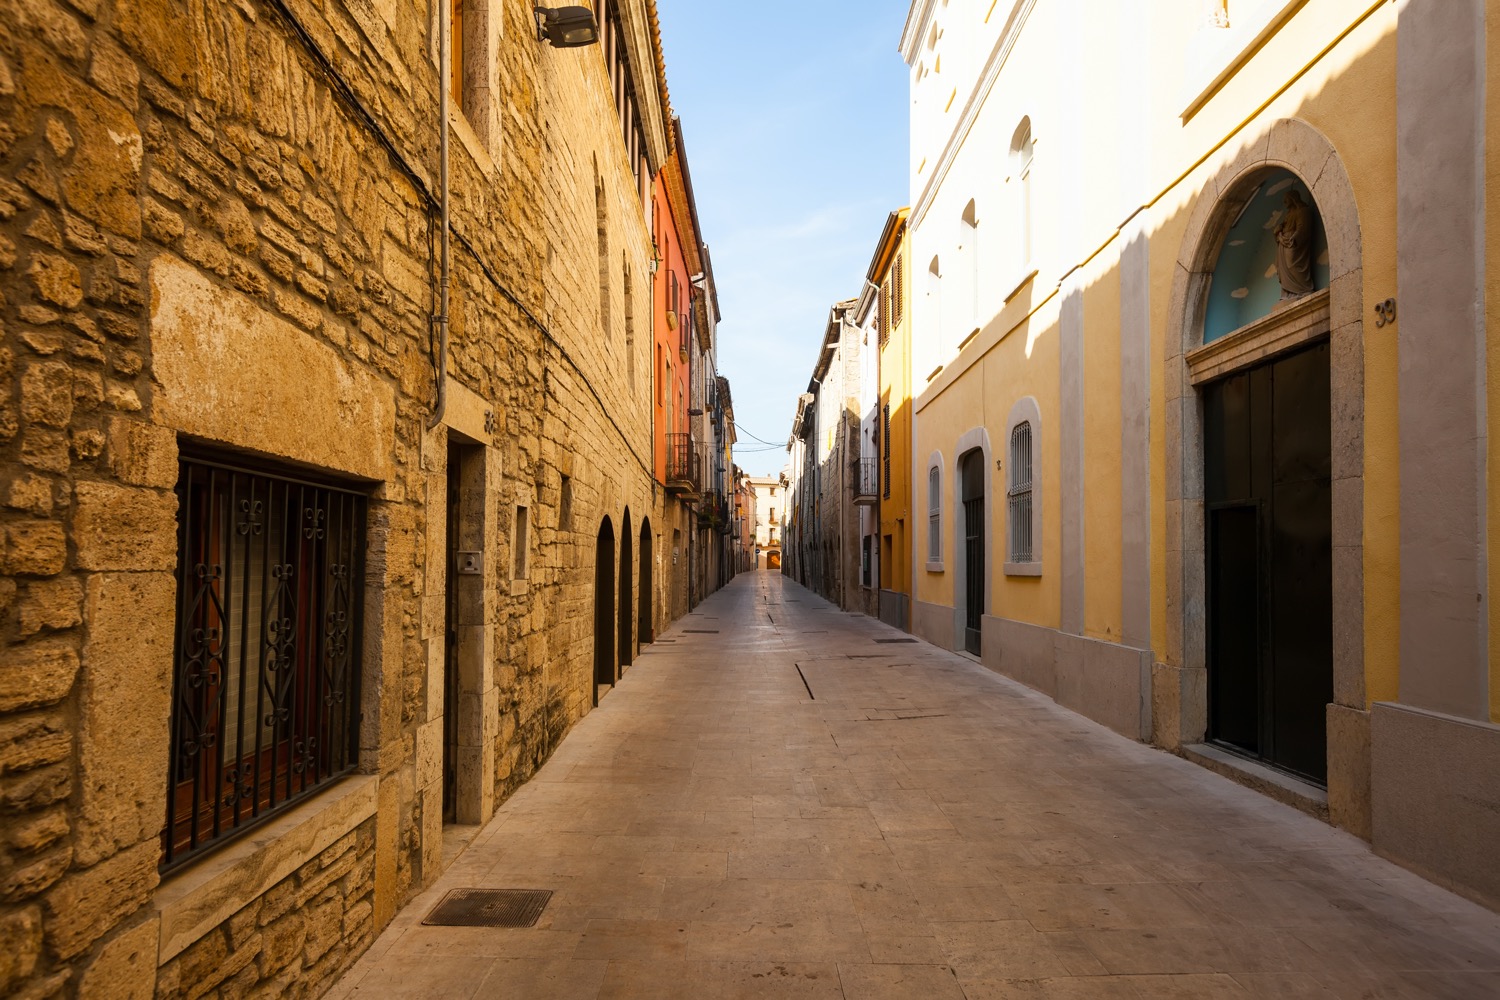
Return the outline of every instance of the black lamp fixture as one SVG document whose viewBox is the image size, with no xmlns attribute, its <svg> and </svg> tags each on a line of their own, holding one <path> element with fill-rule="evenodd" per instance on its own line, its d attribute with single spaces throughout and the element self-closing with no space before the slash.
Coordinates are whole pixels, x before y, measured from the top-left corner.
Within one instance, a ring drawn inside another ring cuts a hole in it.
<svg viewBox="0 0 1500 1000">
<path fill-rule="evenodd" d="M 581 6 L 569 6 L 554 8 L 535 6 L 534 13 L 537 23 L 538 40 L 547 42 L 556 48 L 568 48 L 588 46 L 597 42 L 599 37 L 598 28 L 592 9 Z"/>
</svg>

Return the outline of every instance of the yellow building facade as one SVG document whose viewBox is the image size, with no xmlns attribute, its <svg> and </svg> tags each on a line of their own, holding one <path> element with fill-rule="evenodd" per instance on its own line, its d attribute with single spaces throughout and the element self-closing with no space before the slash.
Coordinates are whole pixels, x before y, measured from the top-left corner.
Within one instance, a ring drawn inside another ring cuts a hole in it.
<svg viewBox="0 0 1500 1000">
<path fill-rule="evenodd" d="M 878 500 L 879 520 L 879 617 L 889 625 L 910 629 L 911 583 L 909 533 L 911 522 L 911 423 L 910 312 L 907 285 L 908 261 L 907 221 L 909 209 L 904 208 L 889 215 L 866 276 L 867 282 L 879 288 L 879 378 L 878 455 L 880 492 Z"/>
<path fill-rule="evenodd" d="M 1500 899 L 1500 861 L 1477 847 L 1500 837 L 1500 691 L 1489 528 L 1500 512 L 1492 497 L 1488 288 L 1498 273 L 1485 254 L 1499 172 L 1488 170 L 1492 95 L 1500 70 L 1485 54 L 1500 8 L 1485 0 L 1284 0 L 1096 5 L 1074 0 L 917 0 L 900 43 L 911 69 L 910 364 L 912 375 L 912 630 L 972 656 L 1126 735 L 1181 753 L 1369 838 L 1383 854 L 1474 895 Z"/>
</svg>

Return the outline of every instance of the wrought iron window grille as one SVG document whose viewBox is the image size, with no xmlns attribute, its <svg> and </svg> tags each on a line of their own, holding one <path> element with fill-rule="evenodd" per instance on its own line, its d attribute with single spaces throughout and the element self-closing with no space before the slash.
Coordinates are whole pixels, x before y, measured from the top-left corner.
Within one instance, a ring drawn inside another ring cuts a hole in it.
<svg viewBox="0 0 1500 1000">
<path fill-rule="evenodd" d="M 184 457 L 178 470 L 178 582 L 166 819 L 162 834 L 164 872 L 218 847 L 352 771 L 357 767 L 366 496 L 348 489 L 241 468 L 207 459 Z"/>
<path fill-rule="evenodd" d="M 1010 484 L 1007 492 L 1009 523 L 1009 535 L 1010 563 L 1034 562 L 1033 515 L 1033 464 L 1031 424 L 1023 421 L 1012 430 L 1010 445 Z"/>
</svg>

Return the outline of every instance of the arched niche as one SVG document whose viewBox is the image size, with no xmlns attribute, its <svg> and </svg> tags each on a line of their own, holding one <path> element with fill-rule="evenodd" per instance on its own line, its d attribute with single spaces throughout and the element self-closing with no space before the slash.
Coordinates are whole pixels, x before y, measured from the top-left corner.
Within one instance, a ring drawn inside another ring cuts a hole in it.
<svg viewBox="0 0 1500 1000">
<path fill-rule="evenodd" d="M 1329 288 L 1330 278 L 1328 243 L 1316 200 L 1304 179 L 1286 168 L 1272 167 L 1250 177 L 1253 187 L 1244 196 L 1241 208 L 1220 243 L 1207 288 L 1202 343 L 1209 343 L 1268 315 L 1291 298 L 1284 290 L 1278 272 L 1278 234 L 1290 211 L 1299 213 L 1307 222 L 1313 292 Z M 1300 207 L 1300 211 L 1287 203 L 1291 200 Z"/>
</svg>

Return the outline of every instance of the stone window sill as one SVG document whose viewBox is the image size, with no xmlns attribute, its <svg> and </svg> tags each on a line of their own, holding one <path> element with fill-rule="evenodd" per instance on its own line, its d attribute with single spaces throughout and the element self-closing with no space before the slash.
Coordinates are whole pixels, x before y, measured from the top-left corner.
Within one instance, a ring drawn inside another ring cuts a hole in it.
<svg viewBox="0 0 1500 1000">
<path fill-rule="evenodd" d="M 161 918 L 158 964 L 164 964 L 258 897 L 376 813 L 378 775 L 357 775 L 341 781 L 323 793 L 277 817 L 226 848 L 165 877 L 152 901 Z"/>
<path fill-rule="evenodd" d="M 1026 562 L 1022 563 L 1006 562 L 1003 568 L 1004 574 L 1008 576 L 1027 577 L 1042 577 L 1042 562 Z"/>
<path fill-rule="evenodd" d="M 944 573 L 944 563 L 941 561 L 936 561 L 928 560 L 925 567 L 927 572 L 934 573 Z"/>
<path fill-rule="evenodd" d="M 498 172 L 494 159 L 462 110 L 450 105 L 449 118 L 452 132 L 460 141 L 486 179 L 493 184 L 498 182 Z"/>
</svg>

